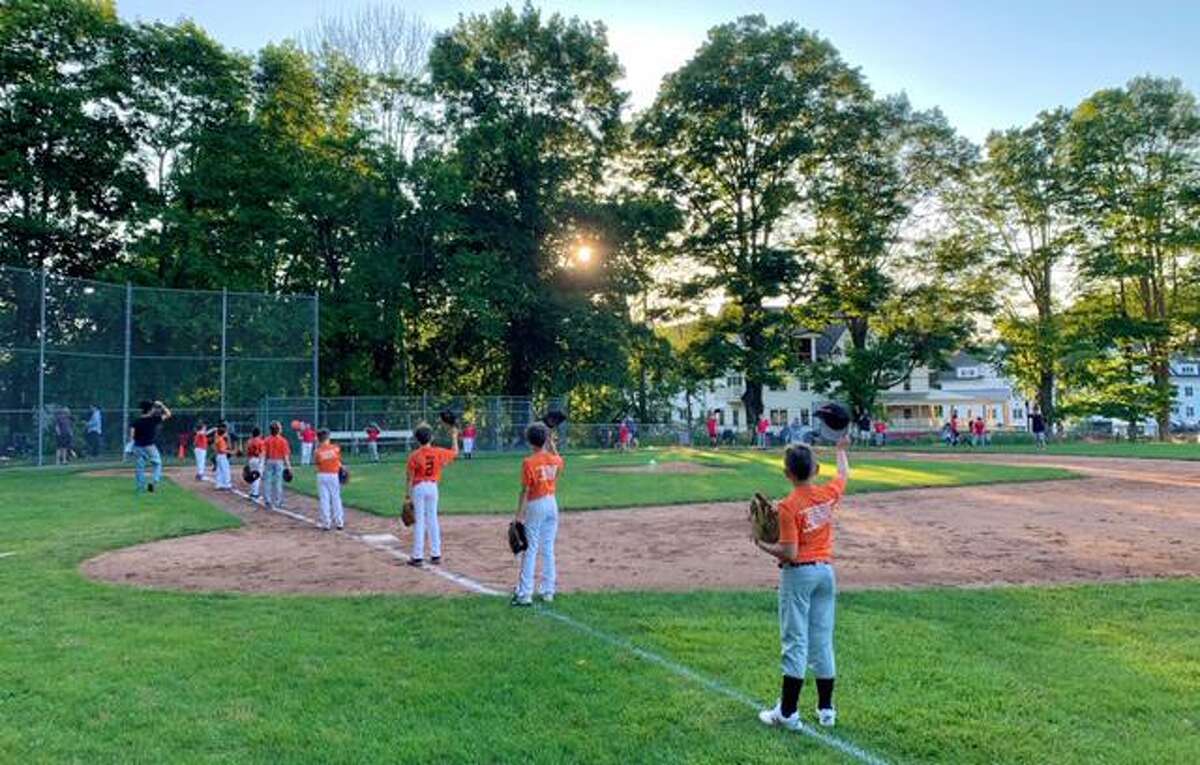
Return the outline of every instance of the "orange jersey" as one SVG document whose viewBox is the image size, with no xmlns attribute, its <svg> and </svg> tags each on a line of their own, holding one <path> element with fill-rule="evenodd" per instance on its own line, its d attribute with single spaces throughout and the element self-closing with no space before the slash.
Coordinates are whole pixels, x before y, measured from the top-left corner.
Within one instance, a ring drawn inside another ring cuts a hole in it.
<svg viewBox="0 0 1200 765">
<path fill-rule="evenodd" d="M 561 456 L 543 451 L 539 451 L 526 458 L 523 462 L 522 469 L 522 484 L 526 491 L 526 500 L 530 501 L 556 494 L 556 481 L 563 469 L 565 464 Z"/>
<path fill-rule="evenodd" d="M 443 467 L 455 459 L 455 454 L 452 450 L 428 445 L 424 445 L 412 452 L 407 462 L 407 474 L 411 485 L 423 482 L 431 482 L 436 483 L 440 481 Z"/>
<path fill-rule="evenodd" d="M 229 440 L 225 435 L 217 434 L 214 440 L 214 448 L 217 455 L 227 455 L 229 452 Z"/>
<path fill-rule="evenodd" d="M 778 505 L 780 526 L 779 540 L 781 544 L 794 544 L 798 550 L 792 562 L 829 561 L 833 557 L 833 514 L 845 491 L 846 481 L 840 477 L 824 485 L 805 484 L 797 487 Z"/>
<path fill-rule="evenodd" d="M 264 449 L 264 439 L 261 437 L 252 437 L 247 441 L 245 450 L 247 458 L 253 458 L 262 456 Z"/>
<path fill-rule="evenodd" d="M 268 460 L 283 460 L 290 456 L 290 445 L 287 439 L 281 435 L 273 435 L 264 439 L 264 451 L 265 455 Z"/>
<path fill-rule="evenodd" d="M 208 445 L 208 435 L 204 432 L 197 432 L 194 437 L 193 442 L 195 448 L 200 449 L 207 449 Z"/>
<path fill-rule="evenodd" d="M 314 458 L 317 468 L 318 473 L 328 473 L 337 474 L 342 466 L 340 447 L 332 443 L 326 443 L 324 444 L 318 444 L 314 452 Z"/>
</svg>

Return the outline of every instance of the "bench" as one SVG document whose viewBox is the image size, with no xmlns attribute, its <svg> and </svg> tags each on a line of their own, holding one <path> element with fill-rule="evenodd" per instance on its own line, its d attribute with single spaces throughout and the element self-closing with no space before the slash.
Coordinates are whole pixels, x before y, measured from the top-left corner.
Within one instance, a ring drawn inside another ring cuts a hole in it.
<svg viewBox="0 0 1200 765">
<path fill-rule="evenodd" d="M 357 454 L 360 443 L 365 444 L 367 440 L 365 429 L 355 431 L 332 431 L 330 435 L 331 441 L 349 443 L 353 453 Z M 385 430 L 381 429 L 378 441 L 380 445 L 402 443 L 407 451 L 413 436 L 413 430 Z"/>
</svg>

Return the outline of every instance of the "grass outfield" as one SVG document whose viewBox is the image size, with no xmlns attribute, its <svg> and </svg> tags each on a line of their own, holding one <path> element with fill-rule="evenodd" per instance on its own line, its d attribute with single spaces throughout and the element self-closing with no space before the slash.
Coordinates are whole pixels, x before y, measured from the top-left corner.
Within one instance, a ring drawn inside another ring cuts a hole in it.
<svg viewBox="0 0 1200 765">
<path fill-rule="evenodd" d="M 135 500 L 127 479 L 72 476 L 43 484 L 0 474 L 4 527 L 0 564 L 0 762 L 435 762 L 560 763 L 851 762 L 809 738 L 761 728 L 749 709 L 659 666 L 531 610 L 512 610 L 498 598 L 236 596 L 142 591 L 88 582 L 77 573 L 78 562 L 101 551 L 151 539 L 237 525 L 235 520 L 174 486 Z M 1194 628 L 1200 593 L 1195 580 L 1140 584 L 1020 589 L 859 592 L 843 595 L 838 616 L 839 736 L 891 762 L 1018 763 L 1196 762 L 1200 635 Z M 770 592 L 582 595 L 562 597 L 555 610 L 688 667 L 756 700 L 775 698 L 778 652 L 774 599 Z M 801 709 L 811 715 L 812 689 L 806 688 Z"/>
<path fill-rule="evenodd" d="M 786 493 L 779 452 L 743 450 L 714 452 L 674 448 L 622 453 L 612 451 L 566 454 L 566 472 L 558 484 L 560 506 L 569 510 L 672 504 L 747 499 L 758 489 L 777 496 Z M 902 460 L 852 452 L 851 493 L 1003 482 L 1061 479 L 1073 474 L 1057 468 Z M 471 461 L 459 460 L 446 467 L 441 488 L 440 512 L 455 514 L 509 512 L 515 509 L 522 454 L 483 456 Z M 403 494 L 404 464 L 399 454 L 387 463 L 352 465 L 352 480 L 343 490 L 343 499 L 353 507 L 382 515 L 397 515 Z M 292 487 L 315 496 L 315 480 L 312 470 L 300 469 Z M 669 472 L 662 464 L 688 462 L 704 472 L 694 473 Z M 822 453 L 824 476 L 833 477 L 832 452 Z M 655 460 L 661 468 L 651 470 L 650 461 Z"/>
<path fill-rule="evenodd" d="M 1115 441 L 1095 442 L 1070 441 L 1051 443 L 1041 451 L 1032 443 L 998 443 L 991 446 L 978 448 L 963 446 L 952 449 L 942 444 L 908 444 L 900 443 L 886 447 L 882 450 L 871 448 L 871 452 L 878 453 L 891 451 L 912 452 L 998 454 L 1041 454 L 1071 456 L 1180 460 L 1200 460 L 1200 443 L 1194 442 L 1163 443 L 1159 442 L 1123 442 Z"/>
</svg>

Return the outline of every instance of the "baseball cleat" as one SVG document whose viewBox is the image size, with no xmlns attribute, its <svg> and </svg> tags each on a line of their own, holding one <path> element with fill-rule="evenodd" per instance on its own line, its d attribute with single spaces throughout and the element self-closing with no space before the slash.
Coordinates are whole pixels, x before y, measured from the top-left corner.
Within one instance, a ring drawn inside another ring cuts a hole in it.
<svg viewBox="0 0 1200 765">
<path fill-rule="evenodd" d="M 783 717 L 780 710 L 778 702 L 776 706 L 770 709 L 760 711 L 758 717 L 763 724 L 774 727 L 781 727 L 791 730 L 798 730 L 802 727 L 798 711 L 794 712 L 790 717 Z"/>
<path fill-rule="evenodd" d="M 552 594 L 540 594 L 534 597 L 542 602 L 548 604 L 553 603 L 554 599 L 554 595 Z"/>
<path fill-rule="evenodd" d="M 826 727 L 833 727 L 836 723 L 836 709 L 832 708 L 824 709 L 818 708 L 816 711 L 819 725 Z"/>
<path fill-rule="evenodd" d="M 148 492 L 153 493 L 155 492 L 155 484 L 153 483 L 149 483 L 147 487 Z"/>
<path fill-rule="evenodd" d="M 344 524 L 338 524 L 336 528 L 340 531 L 343 530 L 344 530 Z"/>
<path fill-rule="evenodd" d="M 510 601 L 510 606 L 515 607 L 532 607 L 533 603 L 532 600 L 521 600 L 518 596 L 514 595 Z"/>
<path fill-rule="evenodd" d="M 425 565 L 423 559 L 417 558 L 410 558 L 406 563 L 406 565 L 417 568 L 421 568 Z"/>
<path fill-rule="evenodd" d="M 440 556 L 431 556 L 430 563 L 434 565 L 440 565 L 442 560 Z"/>
</svg>

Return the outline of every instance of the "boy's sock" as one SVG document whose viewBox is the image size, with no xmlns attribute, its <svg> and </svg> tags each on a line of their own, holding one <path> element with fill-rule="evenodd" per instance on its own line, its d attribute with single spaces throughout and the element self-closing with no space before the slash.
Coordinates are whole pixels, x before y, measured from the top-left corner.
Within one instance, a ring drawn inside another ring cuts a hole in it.
<svg viewBox="0 0 1200 765">
<path fill-rule="evenodd" d="M 784 675 L 782 679 L 782 685 L 780 699 L 780 714 L 784 717 L 790 717 L 796 712 L 800 693 L 805 679 Z"/>
<path fill-rule="evenodd" d="M 818 699 L 817 709 L 833 709 L 832 698 L 834 688 L 835 678 L 816 678 L 816 684 Z"/>
</svg>

